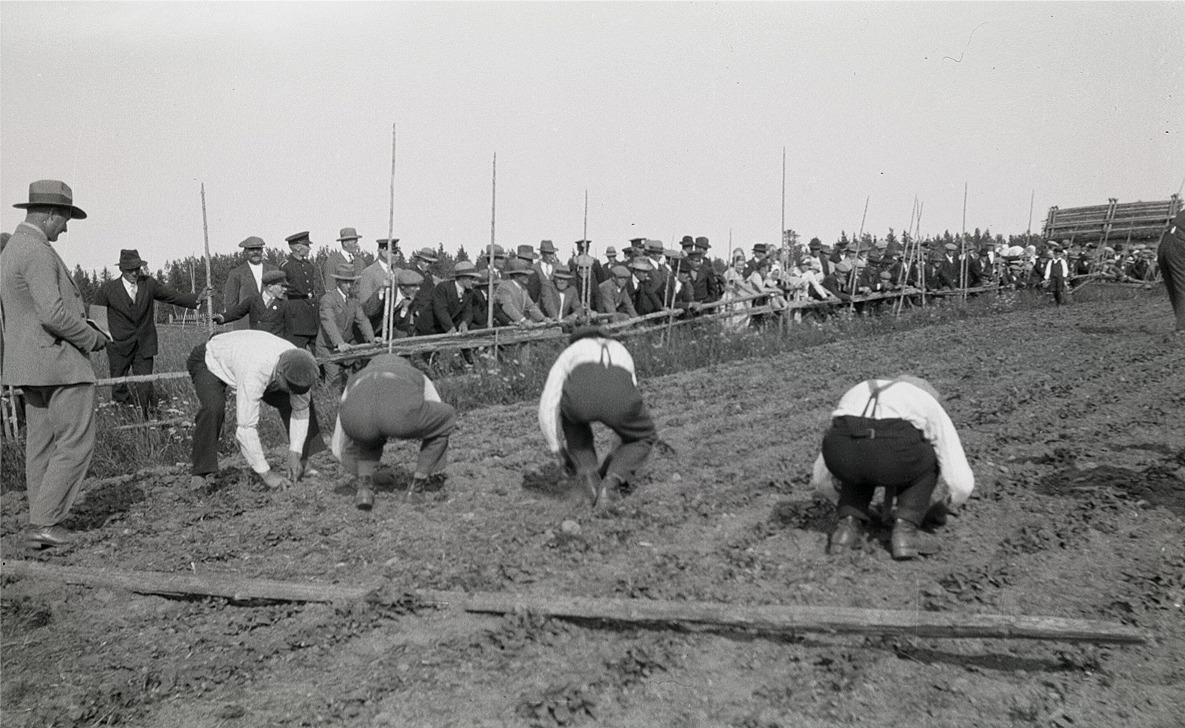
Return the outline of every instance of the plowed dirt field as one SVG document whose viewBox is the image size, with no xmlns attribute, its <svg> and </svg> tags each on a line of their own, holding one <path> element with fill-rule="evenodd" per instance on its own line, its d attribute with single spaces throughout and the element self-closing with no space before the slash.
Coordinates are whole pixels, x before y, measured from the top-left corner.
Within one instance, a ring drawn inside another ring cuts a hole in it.
<svg viewBox="0 0 1185 728">
<path fill-rule="evenodd" d="M 522 726 L 591 725 L 624 726 L 1181 726 L 1185 712 L 1185 340 L 1167 337 L 1169 314 L 1164 297 L 1138 296 L 1130 300 L 1023 309 L 642 381 L 662 437 L 677 451 L 653 455 L 635 493 L 595 512 L 564 485 L 545 452 L 532 403 L 462 412 L 444 498 L 406 499 L 412 445 L 388 446 L 389 469 L 371 514 L 356 511 L 346 479 L 329 458 L 316 459 L 322 475 L 277 494 L 250 479 L 240 458 L 230 459 L 210 493 L 190 493 L 186 468 L 168 464 L 88 489 L 68 525 L 81 530 L 79 545 L 35 555 L 22 549 L 23 492 L 5 493 L 2 512 L 3 556 L 76 566 L 244 576 L 383 588 L 369 601 L 337 604 L 230 604 L 220 599 L 173 599 L 6 577 L 3 586 L 3 719 L 5 726 Z M 943 394 L 978 480 L 975 496 L 941 531 L 942 553 L 914 562 L 893 562 L 880 532 L 859 551 L 832 558 L 824 550 L 833 512 L 807 489 L 808 476 L 832 407 L 844 390 L 863 378 L 907 371 L 930 379 Z M 1153 641 L 1132 647 L 1010 640 L 883 638 L 815 635 L 777 638 L 577 624 L 525 614 L 487 618 L 429 606 L 405 595 L 416 588 L 561 595 L 1063 616 L 1121 621 L 1149 630 Z"/>
</svg>

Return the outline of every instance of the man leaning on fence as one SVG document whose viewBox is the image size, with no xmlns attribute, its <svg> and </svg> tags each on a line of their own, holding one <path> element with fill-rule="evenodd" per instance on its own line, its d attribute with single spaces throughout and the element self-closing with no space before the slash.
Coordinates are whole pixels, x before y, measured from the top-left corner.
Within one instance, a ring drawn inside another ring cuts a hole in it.
<svg viewBox="0 0 1185 728">
<path fill-rule="evenodd" d="M 155 300 L 194 310 L 208 297 L 208 288 L 196 293 L 175 292 L 144 273 L 145 263 L 135 249 L 123 249 L 118 264 L 121 276 L 100 286 L 93 300 L 93 305 L 105 307 L 107 311 L 107 322 L 112 338 L 107 350 L 110 376 L 114 378 L 129 375 L 152 375 L 158 347 L 155 313 Z M 152 381 L 135 383 L 131 385 L 117 384 L 112 389 L 112 399 L 122 404 L 139 406 L 147 418 L 157 409 Z"/>
<path fill-rule="evenodd" d="M 74 536 L 60 524 L 77 498 L 93 455 L 95 440 L 95 376 L 88 353 L 105 347 L 109 340 L 88 322 L 82 296 L 53 245 L 72 219 L 86 219 L 86 213 L 73 205 L 71 188 L 60 181 L 44 180 L 31 183 L 28 202 L 14 205 L 27 210 L 25 221 L 17 226 L 0 259 L 0 383 L 22 389 L 26 402 L 26 484 L 29 508 L 28 544 L 34 548 L 68 545 Z"/>
</svg>

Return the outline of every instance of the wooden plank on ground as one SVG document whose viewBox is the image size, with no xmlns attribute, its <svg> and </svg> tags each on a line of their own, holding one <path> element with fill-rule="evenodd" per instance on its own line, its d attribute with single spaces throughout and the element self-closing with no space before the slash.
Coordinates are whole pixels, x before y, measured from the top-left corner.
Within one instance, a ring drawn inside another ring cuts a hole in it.
<svg viewBox="0 0 1185 728">
<path fill-rule="evenodd" d="M 610 599 L 548 595 L 519 595 L 503 593 L 409 590 L 429 603 L 475 613 L 504 614 L 524 611 L 560 619 L 617 624 L 736 631 L 763 634 L 827 633 L 832 634 L 899 635 L 932 638 L 997 638 L 1131 644 L 1145 643 L 1149 637 L 1138 628 L 1111 622 L 1043 616 L 944 613 L 939 612 L 788 605 L 751 606 L 702 602 L 634 599 Z M 0 565 L 0 571 L 7 577 L 53 580 L 88 586 L 120 589 L 144 594 L 221 597 L 238 601 L 267 600 L 329 602 L 359 600 L 371 592 L 372 588 L 256 579 L 226 574 L 180 574 L 63 566 L 32 561 L 4 561 Z"/>
</svg>

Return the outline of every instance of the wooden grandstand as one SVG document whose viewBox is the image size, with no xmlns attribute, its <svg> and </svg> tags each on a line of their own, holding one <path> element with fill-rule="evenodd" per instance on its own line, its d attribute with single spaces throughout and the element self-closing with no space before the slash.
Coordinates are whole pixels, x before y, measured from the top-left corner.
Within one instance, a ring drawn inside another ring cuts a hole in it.
<svg viewBox="0 0 1185 728">
<path fill-rule="evenodd" d="M 1061 209 L 1056 206 L 1050 208 L 1043 230 L 1043 234 L 1046 240 L 1068 241 L 1072 244 L 1104 246 L 1122 244 L 1126 247 L 1139 243 L 1155 247 L 1173 217 L 1182 207 L 1180 196 L 1175 194 L 1167 201 L 1120 203 L 1114 198 L 1109 199 L 1108 204 Z"/>
</svg>

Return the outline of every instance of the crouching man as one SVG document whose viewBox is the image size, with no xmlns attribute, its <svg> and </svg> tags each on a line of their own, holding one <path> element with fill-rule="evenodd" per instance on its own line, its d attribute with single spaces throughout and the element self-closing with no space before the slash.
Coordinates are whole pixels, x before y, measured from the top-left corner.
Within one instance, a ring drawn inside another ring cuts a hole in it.
<svg viewBox="0 0 1185 728">
<path fill-rule="evenodd" d="M 538 420 L 550 451 L 558 456 L 566 472 L 578 476 L 587 491 L 593 506 L 604 499 L 607 489 L 625 493 L 637 469 L 644 464 L 658 438 L 655 426 L 638 389 L 633 360 L 628 350 L 599 327 L 581 327 L 572 334 L 569 347 L 559 356 L 549 372 L 540 400 Z M 599 467 L 591 425 L 600 421 L 622 440 Z"/>
<path fill-rule="evenodd" d="M 199 402 L 193 437 L 192 468 L 192 487 L 198 489 L 207 486 L 206 479 L 218 470 L 217 451 L 224 417 L 227 387 L 236 389 L 236 440 L 247 463 L 268 487 L 275 488 L 283 486 L 286 479 L 269 468 L 257 430 L 261 403 L 266 403 L 278 410 L 289 435 L 289 447 L 285 469 L 287 477 L 294 482 L 304 474 L 316 474 L 306 466 L 308 457 L 324 449 L 310 392 L 319 375 L 319 369 L 312 354 L 277 336 L 263 331 L 245 330 L 218 334 L 194 349 L 186 362 Z"/>
<path fill-rule="evenodd" d="M 431 380 L 402 357 L 391 353 L 374 357 L 367 366 L 350 377 L 343 393 L 331 446 L 332 451 L 348 472 L 356 476 L 355 506 L 363 511 L 373 508 L 373 477 L 384 447 L 388 439 L 421 440 L 420 454 L 409 492 L 442 490 L 445 481 L 449 438 L 455 427 L 455 412 L 452 406 L 442 402 Z"/>
<path fill-rule="evenodd" d="M 959 506 L 969 498 L 975 482 L 953 423 L 941 405 L 938 393 L 926 380 L 902 374 L 896 378 L 865 380 L 844 394 L 832 415 L 832 422 L 814 466 L 812 486 L 838 505 L 838 521 L 830 539 L 830 553 L 840 553 L 858 544 L 871 517 L 869 509 L 876 488 L 884 487 L 886 506 L 896 495 L 896 508 L 891 538 L 891 551 L 894 559 L 908 559 L 940 550 L 934 537 L 918 530 L 929 514 L 935 523 L 945 523 L 946 504 Z M 937 490 L 940 475 L 946 487 Z"/>
</svg>

